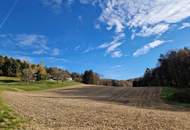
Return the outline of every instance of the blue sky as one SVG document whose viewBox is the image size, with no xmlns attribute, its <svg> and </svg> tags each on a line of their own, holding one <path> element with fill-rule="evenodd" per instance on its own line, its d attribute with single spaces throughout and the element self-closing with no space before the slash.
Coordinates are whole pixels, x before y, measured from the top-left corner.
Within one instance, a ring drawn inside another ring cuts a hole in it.
<svg viewBox="0 0 190 130">
<path fill-rule="evenodd" d="M 55 66 L 76 72 L 82 72 L 87 69 L 92 69 L 106 78 L 127 79 L 142 76 L 146 67 L 155 67 L 160 54 L 165 53 L 172 49 L 176 49 L 190 46 L 190 0 L 116 0 L 34 0 L 30 1 L 22 0 L 8 0 L 0 2 L 0 54 L 22 59 L 34 63 L 42 63 L 48 66 Z"/>
</svg>

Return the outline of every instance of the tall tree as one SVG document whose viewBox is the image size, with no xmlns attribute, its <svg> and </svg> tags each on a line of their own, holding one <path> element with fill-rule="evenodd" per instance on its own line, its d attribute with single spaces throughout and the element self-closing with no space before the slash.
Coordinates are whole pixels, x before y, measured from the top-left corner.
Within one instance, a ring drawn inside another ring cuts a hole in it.
<svg viewBox="0 0 190 130">
<path fill-rule="evenodd" d="M 37 81 L 46 79 L 47 73 L 45 67 L 43 65 L 39 64 L 39 66 L 38 64 L 36 68 L 35 66 L 36 71 L 35 75 L 36 73 L 36 79 Z"/>
<path fill-rule="evenodd" d="M 71 76 L 73 80 L 78 82 L 82 82 L 82 75 L 78 73 L 75 73 L 75 72 L 71 74 Z"/>
<path fill-rule="evenodd" d="M 34 74 L 30 66 L 29 68 L 23 69 L 22 72 L 21 79 L 26 82 L 28 83 L 32 81 L 33 79 L 34 81 Z"/>
<path fill-rule="evenodd" d="M 86 70 L 83 75 L 83 83 L 90 84 L 97 84 L 99 80 L 100 79 L 98 74 L 93 72 L 92 70 Z"/>
</svg>

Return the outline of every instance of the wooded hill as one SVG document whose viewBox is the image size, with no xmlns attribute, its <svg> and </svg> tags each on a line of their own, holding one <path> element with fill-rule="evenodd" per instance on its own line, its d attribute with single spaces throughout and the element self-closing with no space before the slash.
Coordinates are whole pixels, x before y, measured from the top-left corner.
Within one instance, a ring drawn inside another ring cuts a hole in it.
<svg viewBox="0 0 190 130">
<path fill-rule="evenodd" d="M 180 87 L 190 87 L 190 49 L 186 48 L 183 49 L 170 51 L 166 54 L 165 55 L 161 54 L 159 59 L 158 60 L 158 66 L 155 68 L 149 69 L 151 68 L 147 68 L 145 72 L 143 77 L 135 80 L 133 83 L 133 86 L 137 87 L 138 86 L 161 86 Z"/>
</svg>

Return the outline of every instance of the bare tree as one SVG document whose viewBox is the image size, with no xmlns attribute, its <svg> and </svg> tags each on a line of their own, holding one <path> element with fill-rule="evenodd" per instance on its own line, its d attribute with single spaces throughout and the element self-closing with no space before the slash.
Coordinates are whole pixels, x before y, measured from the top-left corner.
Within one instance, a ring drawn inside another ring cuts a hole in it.
<svg viewBox="0 0 190 130">
<path fill-rule="evenodd" d="M 23 69 L 21 77 L 22 80 L 28 83 L 30 83 L 33 79 L 34 81 L 34 75 L 32 74 L 34 74 L 31 68 L 26 68 L 28 69 Z"/>
</svg>

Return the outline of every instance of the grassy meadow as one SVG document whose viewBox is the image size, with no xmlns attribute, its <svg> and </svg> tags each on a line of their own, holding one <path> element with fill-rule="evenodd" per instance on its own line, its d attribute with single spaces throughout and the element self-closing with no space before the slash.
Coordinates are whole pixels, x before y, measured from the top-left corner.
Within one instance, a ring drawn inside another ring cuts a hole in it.
<svg viewBox="0 0 190 130">
<path fill-rule="evenodd" d="M 70 86 L 79 84 L 78 82 L 70 81 L 63 81 L 65 82 L 59 81 L 60 82 L 54 81 L 48 81 L 50 80 L 46 81 L 47 80 L 30 83 L 22 82 L 19 78 L 11 77 L 0 77 L 0 89 L 1 91 L 5 90 L 14 91 L 36 91 L 50 89 L 54 88 L 58 88 Z"/>
</svg>

